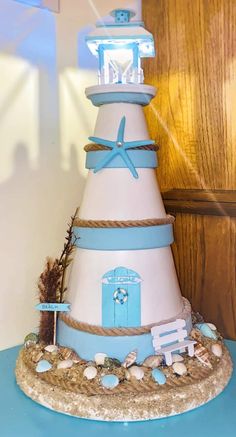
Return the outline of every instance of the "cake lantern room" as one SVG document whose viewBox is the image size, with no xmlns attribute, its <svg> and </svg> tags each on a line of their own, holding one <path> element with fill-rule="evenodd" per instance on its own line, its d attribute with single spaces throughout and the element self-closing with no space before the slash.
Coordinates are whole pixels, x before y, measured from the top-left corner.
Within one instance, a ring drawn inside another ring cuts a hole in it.
<svg viewBox="0 0 236 437">
<path fill-rule="evenodd" d="M 141 58 L 146 57 L 151 57 L 155 56 L 153 37 L 144 27 L 144 23 L 140 21 L 132 22 L 131 19 L 135 14 L 132 10 L 116 9 L 110 13 L 114 18 L 114 23 L 108 24 L 101 24 L 86 38 L 88 46 L 92 54 L 98 57 L 99 69 L 98 78 L 99 76 L 99 84 L 124 83 L 143 83 L 143 71 L 141 67 Z"/>
<path fill-rule="evenodd" d="M 173 241 L 173 217 L 166 214 L 156 178 L 157 156 L 157 147 L 149 135 L 143 110 L 143 106 L 147 105 L 156 94 L 155 88 L 143 83 L 143 73 L 141 67 L 141 58 L 155 56 L 153 36 L 144 27 L 143 22 L 131 20 L 134 15 L 130 10 L 117 9 L 111 13 L 115 21 L 107 24 L 99 24 L 86 38 L 88 46 L 93 55 L 97 56 L 99 69 L 98 78 L 99 84 L 86 89 L 86 95 L 98 109 L 98 113 L 94 133 L 89 139 L 92 142 L 85 146 L 88 175 L 78 217 L 75 223 L 74 232 L 77 237 L 76 250 L 69 281 L 67 298 L 71 305 L 71 314 L 62 314 L 59 320 L 58 341 L 62 344 L 73 347 L 84 359 L 92 359 L 95 353 L 101 351 L 122 361 L 131 349 L 137 348 L 139 361 L 154 352 L 151 336 L 150 325 L 174 321 L 177 317 L 184 319 L 189 333 L 191 326 L 191 306 L 181 295 L 170 246 Z M 118 329 L 116 336 L 110 334 L 114 328 Z M 132 335 L 132 328 L 136 329 L 136 335 Z M 128 335 L 121 336 L 123 329 Z M 71 326 L 78 326 L 76 332 Z"/>
</svg>

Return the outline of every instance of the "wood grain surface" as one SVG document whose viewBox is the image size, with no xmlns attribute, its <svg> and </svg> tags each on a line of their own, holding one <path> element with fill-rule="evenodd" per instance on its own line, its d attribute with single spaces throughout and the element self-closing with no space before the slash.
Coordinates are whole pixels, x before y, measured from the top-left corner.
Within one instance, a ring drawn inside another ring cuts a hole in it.
<svg viewBox="0 0 236 437">
<path fill-rule="evenodd" d="M 162 193 L 166 209 L 169 214 L 174 214 L 178 212 L 185 213 L 192 213 L 206 215 L 212 215 L 236 217 L 236 191 L 230 190 L 214 190 L 192 189 L 173 189 Z"/>
<path fill-rule="evenodd" d="M 158 179 L 168 211 L 176 214 L 175 234 L 176 240 L 173 249 L 177 270 L 183 294 L 190 299 L 195 309 L 201 311 L 208 320 L 216 323 L 226 337 L 236 339 L 236 236 L 235 202 L 236 188 L 236 5 L 236 0 L 144 0 L 143 5 L 143 18 L 147 27 L 154 35 L 157 55 L 155 59 L 144 60 L 145 82 L 154 85 L 158 88 L 157 96 L 146 110 L 150 133 L 160 147 L 159 160 Z M 209 205 L 209 193 L 213 193 L 217 198 Z M 226 208 L 225 213 L 221 214 L 222 206 Z M 194 194 L 195 198 L 189 199 Z"/>
</svg>

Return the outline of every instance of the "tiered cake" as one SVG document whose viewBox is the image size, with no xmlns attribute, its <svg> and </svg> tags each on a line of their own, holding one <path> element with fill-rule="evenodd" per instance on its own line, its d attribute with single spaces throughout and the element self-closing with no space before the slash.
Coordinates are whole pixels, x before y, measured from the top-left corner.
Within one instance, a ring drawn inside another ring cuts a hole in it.
<svg viewBox="0 0 236 437">
<path fill-rule="evenodd" d="M 221 391 L 228 381 L 231 371 L 230 358 L 214 325 L 205 323 L 195 315 L 193 330 L 190 303 L 181 296 L 170 246 L 173 241 L 173 217 L 166 214 L 156 178 L 157 148 L 149 136 L 142 107 L 148 104 L 155 95 L 155 87 L 144 85 L 141 58 L 154 56 L 153 36 L 143 27 L 143 23 L 132 21 L 133 11 L 119 9 L 112 12 L 115 21 L 108 24 L 100 24 L 87 38 L 88 47 L 99 59 L 99 85 L 86 89 L 86 94 L 93 104 L 99 107 L 94 136 L 90 137 L 91 143 L 86 146 L 86 167 L 89 171 L 83 198 L 78 215 L 73 224 L 73 241 L 76 247 L 68 285 L 67 300 L 70 304 L 70 312 L 61 312 L 57 324 L 57 345 L 47 345 L 37 341 L 28 341 L 18 360 L 17 379 L 23 390 L 35 400 L 51 408 L 77 416 L 107 420 L 135 420 L 155 418 L 179 413 L 195 407 L 209 400 Z"/>
</svg>

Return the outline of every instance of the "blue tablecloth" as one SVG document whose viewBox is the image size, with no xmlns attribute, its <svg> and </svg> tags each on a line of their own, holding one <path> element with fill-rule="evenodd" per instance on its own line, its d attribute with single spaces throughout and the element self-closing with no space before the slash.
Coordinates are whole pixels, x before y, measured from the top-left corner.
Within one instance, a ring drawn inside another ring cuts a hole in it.
<svg viewBox="0 0 236 437">
<path fill-rule="evenodd" d="M 236 437 L 236 373 L 233 377 L 224 392 L 215 399 L 204 406 L 181 415 L 159 420 L 131 423 L 109 423 L 78 419 L 51 411 L 35 403 L 24 395 L 18 387 L 15 381 L 14 370 L 16 358 L 20 347 L 16 347 L 0 352 L 0 437 L 52 437 L 71 436 L 88 437 L 92 436 L 101 437 L 156 437 L 160 436 L 165 437 Z M 236 364 L 236 342 L 226 341 L 235 364 Z"/>
</svg>

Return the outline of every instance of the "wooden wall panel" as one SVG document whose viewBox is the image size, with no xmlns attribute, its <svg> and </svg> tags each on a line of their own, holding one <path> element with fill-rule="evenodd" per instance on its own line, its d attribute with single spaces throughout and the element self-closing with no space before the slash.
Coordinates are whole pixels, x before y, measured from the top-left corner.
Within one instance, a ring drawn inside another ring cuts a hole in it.
<svg viewBox="0 0 236 437">
<path fill-rule="evenodd" d="M 173 246 L 173 250 L 177 269 L 183 295 L 191 301 L 193 308 L 198 310 L 207 319 L 217 324 L 226 337 L 230 338 L 235 338 L 236 317 L 235 266 L 236 228 L 236 221 L 227 217 L 214 217 L 210 216 L 177 214 L 175 224 L 175 242 Z"/>
<path fill-rule="evenodd" d="M 235 121 L 236 105 L 235 91 L 236 79 L 236 0 L 144 0 L 143 5 L 145 22 L 148 29 L 155 35 L 157 57 L 144 63 L 146 83 L 151 83 L 158 87 L 158 95 L 147 110 L 151 134 L 161 146 L 159 155 L 160 165 L 159 180 L 163 189 L 177 188 L 195 188 L 236 189 L 236 156 L 234 152 L 236 133 L 236 125 Z"/>
<path fill-rule="evenodd" d="M 144 0 L 143 5 L 143 16 L 146 26 L 154 35 L 157 54 L 156 59 L 149 59 L 144 61 L 145 82 L 154 85 L 158 88 L 157 96 L 146 110 L 151 135 L 160 145 L 158 178 L 168 212 L 176 214 L 174 256 L 183 294 L 189 297 L 195 309 L 201 311 L 206 318 L 215 322 L 226 336 L 236 339 L 236 284 L 235 275 L 236 253 L 236 143 L 236 0 Z"/>
</svg>

